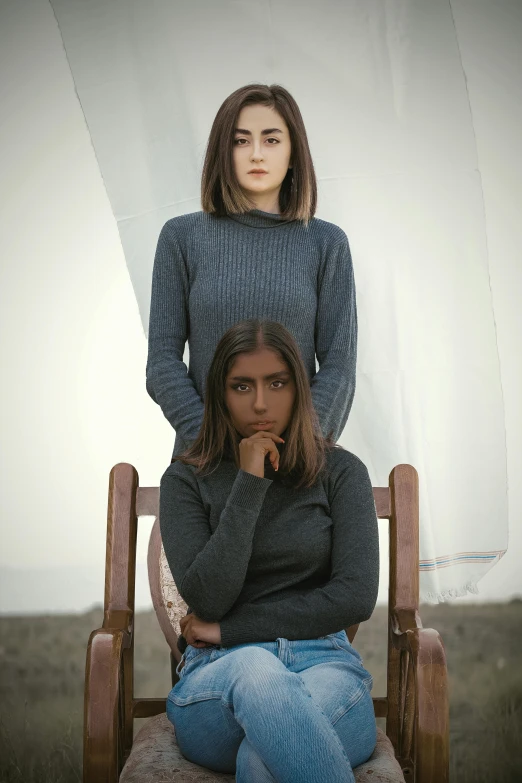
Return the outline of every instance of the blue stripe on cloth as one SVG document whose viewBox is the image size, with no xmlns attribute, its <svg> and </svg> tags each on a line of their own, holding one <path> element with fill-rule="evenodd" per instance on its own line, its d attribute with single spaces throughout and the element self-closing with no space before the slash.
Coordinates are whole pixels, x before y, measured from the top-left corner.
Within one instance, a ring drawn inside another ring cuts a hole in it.
<svg viewBox="0 0 522 783">
<path fill-rule="evenodd" d="M 420 570 L 427 571 L 465 563 L 471 563 L 490 562 L 498 558 L 502 557 L 506 550 L 497 550 L 499 551 L 482 552 L 471 552 L 457 553 L 453 555 L 448 555 L 429 560 L 421 560 L 419 563 Z"/>
</svg>

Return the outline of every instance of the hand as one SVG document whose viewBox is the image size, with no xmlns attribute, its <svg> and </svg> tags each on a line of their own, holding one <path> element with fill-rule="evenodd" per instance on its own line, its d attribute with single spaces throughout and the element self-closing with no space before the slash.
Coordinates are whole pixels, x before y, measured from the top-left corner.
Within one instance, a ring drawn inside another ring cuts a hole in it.
<svg viewBox="0 0 522 783">
<path fill-rule="evenodd" d="M 211 644 L 221 644 L 221 639 L 220 627 L 219 623 L 210 623 L 200 620 L 193 612 L 180 619 L 181 632 L 188 644 L 197 647 L 205 647 Z"/>
<path fill-rule="evenodd" d="M 264 478 L 264 464 L 266 455 L 268 454 L 273 468 L 277 471 L 279 467 L 279 453 L 275 443 L 284 443 L 283 439 L 273 433 L 266 431 L 260 431 L 249 437 L 242 439 L 239 444 L 240 468 L 244 471 L 250 473 L 259 477 Z"/>
</svg>

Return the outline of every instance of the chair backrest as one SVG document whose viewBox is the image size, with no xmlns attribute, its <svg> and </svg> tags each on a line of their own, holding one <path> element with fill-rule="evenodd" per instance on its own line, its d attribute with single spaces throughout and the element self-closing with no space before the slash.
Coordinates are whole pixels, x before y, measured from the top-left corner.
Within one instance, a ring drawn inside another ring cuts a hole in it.
<svg viewBox="0 0 522 783">
<path fill-rule="evenodd" d="M 148 554 L 148 568 L 149 582 L 153 604 L 161 628 L 168 644 L 176 659 L 179 660 L 181 655 L 177 647 L 177 640 L 180 633 L 180 620 L 187 612 L 187 604 L 180 596 L 171 573 L 162 544 L 159 526 L 159 519 L 156 518 L 150 535 Z"/>
<path fill-rule="evenodd" d="M 390 475 L 390 487 L 373 487 L 375 504 L 378 518 L 390 520 L 390 568 L 389 607 L 399 607 L 409 613 L 418 609 L 418 495 L 417 474 L 410 465 L 398 465 Z M 155 516 L 148 547 L 148 575 L 153 604 L 161 629 L 176 660 L 180 660 L 181 655 L 177 647 L 177 640 L 180 632 L 179 621 L 186 613 L 188 607 L 179 594 L 171 574 L 162 545 L 159 524 L 159 487 L 137 487 L 136 516 Z M 354 637 L 358 626 L 353 626 L 346 630 L 351 642 Z"/>
</svg>

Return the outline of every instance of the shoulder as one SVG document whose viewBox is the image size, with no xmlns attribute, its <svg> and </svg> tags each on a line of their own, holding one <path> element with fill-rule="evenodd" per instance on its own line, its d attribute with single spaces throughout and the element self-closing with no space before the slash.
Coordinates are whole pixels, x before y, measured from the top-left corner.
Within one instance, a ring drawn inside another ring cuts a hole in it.
<svg viewBox="0 0 522 783">
<path fill-rule="evenodd" d="M 160 487 L 162 492 L 169 487 L 178 486 L 182 484 L 188 485 L 196 488 L 198 483 L 196 475 L 196 469 L 193 465 L 188 465 L 177 460 L 168 467 L 161 478 Z"/>
<path fill-rule="evenodd" d="M 314 217 L 309 223 L 307 229 L 319 245 L 326 249 L 333 249 L 339 246 L 348 246 L 348 238 L 344 230 L 336 224 Z"/>
<path fill-rule="evenodd" d="M 164 473 L 161 480 L 161 488 L 176 486 L 176 491 L 181 487 L 188 487 L 201 494 L 232 483 L 237 474 L 238 470 L 233 461 L 226 459 L 222 459 L 218 465 L 210 468 L 209 470 L 198 472 L 196 466 L 184 463 L 178 460 L 170 464 Z"/>
<path fill-rule="evenodd" d="M 194 231 L 200 231 L 214 226 L 216 219 L 214 216 L 200 210 L 200 211 L 185 214 L 171 218 L 166 221 L 161 230 L 160 237 L 183 239 L 185 236 L 189 235 Z"/>
<path fill-rule="evenodd" d="M 352 478 L 365 480 L 369 478 L 368 469 L 361 459 L 351 452 L 339 446 L 327 448 L 325 455 L 326 460 L 325 469 L 326 474 L 329 480 L 335 482 L 340 479 Z"/>
<path fill-rule="evenodd" d="M 349 504 L 354 508 L 353 504 L 369 509 L 374 509 L 374 497 L 372 483 L 366 465 L 355 454 L 339 447 L 326 450 L 326 464 L 324 474 L 324 488 L 330 504 L 339 500 L 342 505 Z"/>
</svg>

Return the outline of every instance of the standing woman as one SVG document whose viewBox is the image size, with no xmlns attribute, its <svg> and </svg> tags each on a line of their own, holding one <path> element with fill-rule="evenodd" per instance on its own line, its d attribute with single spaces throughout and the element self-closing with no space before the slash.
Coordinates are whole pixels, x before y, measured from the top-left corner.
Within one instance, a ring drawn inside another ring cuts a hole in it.
<svg viewBox="0 0 522 783">
<path fill-rule="evenodd" d="M 314 218 L 317 196 L 316 180 L 302 116 L 294 99 L 282 86 L 253 84 L 238 89 L 225 100 L 215 118 L 210 135 L 202 175 L 202 211 L 168 219 L 159 236 L 153 274 L 147 364 L 147 390 L 176 431 L 174 454 L 180 454 L 197 436 L 202 423 L 205 380 L 218 341 L 231 325 L 246 318 L 264 318 L 282 323 L 296 337 L 311 385 L 312 399 L 323 435 L 338 439 L 347 420 L 355 390 L 357 326 L 354 279 L 349 244 L 344 231 L 336 225 Z M 187 339 L 190 353 L 189 368 L 182 360 Z"/>
</svg>

